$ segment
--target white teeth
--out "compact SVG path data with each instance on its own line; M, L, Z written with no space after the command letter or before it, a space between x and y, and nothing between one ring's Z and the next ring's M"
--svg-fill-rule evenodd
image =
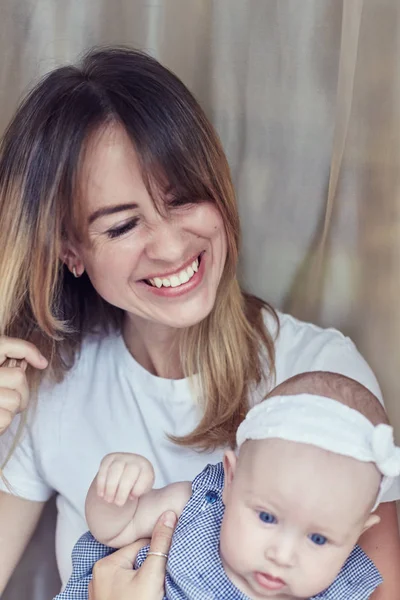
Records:
M180 281L178 276L174 275L169 278L171 283L171 287L178 287L180 285Z
M187 283L189 280L189 276L187 272L188 271L183 271L178 275L181 284Z
M156 277L148 280L152 286L159 288L164 287L177 287L188 282L194 275L198 270L199 265L199 261L197 258L190 266L178 273L167 278L165 276L164 278Z

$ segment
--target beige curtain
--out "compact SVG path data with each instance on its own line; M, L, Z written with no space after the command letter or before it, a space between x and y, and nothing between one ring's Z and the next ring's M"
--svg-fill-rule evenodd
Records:
M0 0L0 128L4 127L24 91L35 78L61 62L73 60L85 47L102 43L126 43L148 50L177 73L194 92L217 127L229 157L238 196L243 226L242 278L248 288L299 317L340 328L354 339L380 378L389 412L400 442L399 366L400 306L400 0L131 0ZM52 571L52 544L47 515L4 599L8 600L51 598L57 583L48 576ZM39 567L34 566L33 555L39 556Z

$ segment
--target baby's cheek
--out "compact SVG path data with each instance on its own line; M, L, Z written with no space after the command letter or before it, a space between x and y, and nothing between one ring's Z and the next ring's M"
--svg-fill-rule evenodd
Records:
M303 576L300 584L302 589L296 589L297 595L310 597L316 595L324 590L331 585L337 576L346 558L343 554L335 549L331 552L327 552L321 553L318 557L314 552L314 556L307 561L307 566L302 571Z
M236 545L236 531L233 526L232 519L229 518L229 514L225 513L225 515L221 526L220 541L220 551L221 559L225 562L229 564L234 560L235 549Z
M220 553L222 561L226 564L234 571L239 572L243 570L247 562L251 552L251 534L248 522L241 518L239 514L233 515L226 514L221 527L220 544Z

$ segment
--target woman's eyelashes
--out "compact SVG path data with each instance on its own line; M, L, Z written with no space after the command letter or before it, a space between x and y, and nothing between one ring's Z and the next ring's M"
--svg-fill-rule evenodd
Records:
M186 196L177 196L172 198L166 202L168 208L174 208L187 207L193 204L194 204L193 200L189 198Z
M117 227L112 228L107 231L106 233L109 238L110 239L114 239L120 237L135 228L139 220L137 216L129 221Z
M130 220L119 226L108 229L106 233L109 239L114 239L122 236L130 231L136 227L139 221L139 217L135 217ZM171 199L166 202L167 208L171 209L184 207L187 208L194 204L193 200L185 196L179 196Z

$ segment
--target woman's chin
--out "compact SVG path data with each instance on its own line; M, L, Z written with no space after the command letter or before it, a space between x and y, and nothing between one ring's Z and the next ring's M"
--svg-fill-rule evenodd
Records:
M207 318L210 313L212 309L212 305L209 310L205 311L203 306L201 311L188 311L182 310L179 314L173 315L164 315L164 319L157 321L160 323L175 329L187 329L195 326Z
M208 317L212 310L215 302L214 298L207 299L203 298L193 299L189 302L184 302L177 306L166 306L164 310L159 308L150 316L149 316L153 323L157 323L161 326L167 326L174 329L184 329L192 327L203 321Z

